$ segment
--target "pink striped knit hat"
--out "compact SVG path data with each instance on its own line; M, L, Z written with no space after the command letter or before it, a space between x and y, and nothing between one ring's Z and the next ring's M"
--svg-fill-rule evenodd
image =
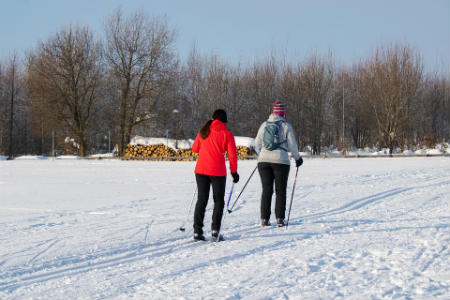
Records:
M276 114L281 116L285 118L286 117L286 113L285 104L282 102L278 100L273 103L273 114Z

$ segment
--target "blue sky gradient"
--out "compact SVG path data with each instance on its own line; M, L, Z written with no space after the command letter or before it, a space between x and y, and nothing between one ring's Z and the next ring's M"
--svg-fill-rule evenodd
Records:
M2 0L0 11L0 57L6 57L15 50L20 54L36 46L38 41L46 39L66 25L71 24L89 25L100 38L103 34L103 23L111 12L120 6L126 14L142 8L149 16L166 15L170 26L178 31L175 48L183 60L195 44L198 51L203 54L213 53L230 63L246 63L265 58L273 52L278 56L285 55L289 61L301 61L308 55L314 52L325 55L331 51L338 65L343 64L349 65L373 54L377 45L384 45L397 42L408 43L421 53L426 71L445 73L449 73L450 47L450 0L444 0L333 0L302 1L286 0L273 1L265 0L229 0L225 1L203 0L167 0L163 1L147 0L20 0L10 1Z

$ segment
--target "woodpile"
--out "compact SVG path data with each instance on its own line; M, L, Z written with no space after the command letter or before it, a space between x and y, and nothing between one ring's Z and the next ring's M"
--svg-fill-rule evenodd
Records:
M163 144L153 145L132 145L130 144L126 146L124 158L131 160L159 160L182 161L192 161L197 159L198 154L192 152L192 149L180 149L177 151ZM253 149L247 147L241 146L237 147L238 158L239 160L247 159L254 154Z
M251 148L250 148L243 146L238 146L236 147L237 149L238 159L241 160L250 159L254 157L250 157L255 155L255 151Z
M181 149L178 151L178 155L179 157L183 157L182 159L178 159L176 160L183 161L192 161L197 159L198 155L197 153L192 152L192 149Z
M128 144L126 148L124 157L127 159L168 159L171 157L178 157L178 152L173 149L162 144L154 145L132 145Z

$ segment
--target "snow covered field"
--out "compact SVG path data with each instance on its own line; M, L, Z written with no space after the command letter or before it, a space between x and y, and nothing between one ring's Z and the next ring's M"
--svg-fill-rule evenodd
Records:
M289 228L259 228L259 174L252 179L233 213L226 215L223 226L226 241L218 243L192 242L191 216L185 234L177 229L183 224L194 189L193 162L145 162L106 160L28 160L0 162L0 299L450 299L450 159L446 157L420 158L405 158L325 159L306 159L299 172ZM234 201L255 165L256 161L240 161L238 170L242 178L235 188ZM207 237L209 232L212 205L209 205L205 220ZM295 173L292 167L289 182L288 203Z

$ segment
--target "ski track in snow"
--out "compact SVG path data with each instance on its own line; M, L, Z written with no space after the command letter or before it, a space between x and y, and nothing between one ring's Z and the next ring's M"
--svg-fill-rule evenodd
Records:
M259 223L259 199L261 190L258 173L254 175L231 214L227 214L221 229L227 240L219 243L192 241L192 212L184 233L178 230L185 220L195 183L193 174L194 162L59 161L0 161L0 198L0 299L261 299L447 299L450 294L450 158L439 158L325 159L306 159L299 172L289 228L260 228ZM241 180L235 187L232 202L240 191L255 165L256 161L239 161ZM208 237L213 202L211 197L205 218L205 232ZM292 168L288 185L288 207L295 169Z

